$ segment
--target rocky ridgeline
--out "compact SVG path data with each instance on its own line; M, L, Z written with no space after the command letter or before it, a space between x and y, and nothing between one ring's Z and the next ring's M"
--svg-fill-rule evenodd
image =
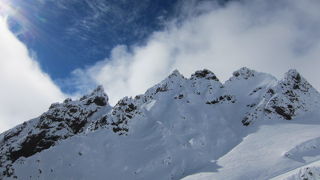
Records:
M108 97L101 86L95 89L91 94L84 96L78 100L67 99L62 103L56 103L51 105L48 111L37 118L24 123L0 135L0 167L2 174L0 177L14 177L14 170L10 167L19 159L23 157L26 158L51 147L55 145L60 141L78 134L87 133L91 133L99 129L103 129L110 130L119 135L130 135L130 121L146 118L145 112L149 110L146 106L160 99L168 98L183 104L195 104L199 103L204 104L211 108L225 107L229 112L238 112L239 116L238 122L248 126L264 117L290 120L306 111L310 111L315 108L315 104L319 104L320 96L318 92L295 70L291 70L287 72L282 80L278 81L270 75L245 68L242 68L232 74L234 75L224 84L221 83L214 73L206 69L200 71L196 71L190 78L186 78L176 70L160 83L147 90L144 94L133 97L126 97L122 99L112 108L108 102ZM267 82L261 85L262 80Z
M216 94L217 90L223 87L219 80L211 71L205 69L201 71L197 71L188 79L183 76L176 70L171 73L167 78L158 84L146 91L146 93L142 95L139 95L134 98L125 97L118 102L112 109L112 110L96 121L91 124L89 130L93 131L100 128L107 128L112 129L112 131L120 135L127 135L129 130L128 123L129 120L135 118L139 119L144 117L144 112L145 110L144 105L149 103L154 100L160 99L164 96L169 96L173 99L178 100L184 99L186 103L190 103L191 99L187 96L198 96L204 103L206 98L212 99ZM221 96L220 99L223 98L221 101L225 99L229 101L229 96ZM231 101L234 101L233 96Z
M295 70L289 70L285 75L283 79L279 81L276 85L264 90L266 91L263 97L257 104L252 106L253 109L249 112L245 114L247 114L242 121L243 124L247 126L256 121L263 116L267 116L270 120L275 116L285 120L290 120L306 111L311 111L318 107L320 96L318 92ZM261 89L257 89L253 90L252 95Z
M15 161L22 157L26 158L53 146L59 141L83 132L91 121L94 114L103 109L109 109L111 108L108 102L108 98L101 86L98 86L91 94L84 96L78 100L74 101L68 98L62 103L56 103L52 104L47 112L43 113L40 117L24 123L2 134L2 138L0 140L0 167L4 169L2 173L3 176L11 176L13 173L11 166Z
M121 135L127 134L127 133L129 129L128 125L128 121L134 117L134 116L139 115L142 113L136 108L138 108L135 102L132 98L124 97L126 98L121 99L112 109L110 112L100 118L98 119L100 120L95 121L90 125L89 130L93 131L99 128L111 128L113 132L118 134Z
M126 134L129 130L128 121L136 116L143 117L143 104L147 104L152 101L168 95L177 100L184 99L186 103L191 103L190 96L198 96L201 101L209 105L228 104L233 104L237 103L237 95L231 94L228 90L211 71L205 69L203 70L194 72L188 80L176 70L164 80L148 90L143 95L139 95L134 98L130 98L126 97L119 101L110 112L97 121L93 122L91 126L91 130L95 130L101 127L110 127L116 133L121 134ZM254 96L260 92L261 98L255 99L255 103L247 104L248 110L244 113L241 123L247 126L262 117L267 116L271 119L275 116L285 120L290 120L304 111L313 110L320 98L319 93L295 70L289 70L283 79L274 83L270 83L269 88L257 86L251 90L249 96ZM227 81L232 83L245 81L256 80L255 77L263 75L267 75L244 67L234 72L232 77Z

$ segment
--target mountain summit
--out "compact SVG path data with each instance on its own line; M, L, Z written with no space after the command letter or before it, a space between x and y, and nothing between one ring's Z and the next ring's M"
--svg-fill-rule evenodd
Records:
M310 163L319 162L320 150L319 118L320 94L295 70L289 70L280 81L271 75L255 71L245 67L234 72L232 77L222 84L214 73L206 69L197 71L188 79L175 70L165 79L137 97L124 97L113 107L109 105L108 98L102 86L98 86L92 93L84 96L77 100L67 99L62 103L53 103L47 112L12 129L0 134L0 179L142 179L169 180L185 178L190 180L199 179L268 179L281 175L281 179L298 177L297 173L299 168L305 168ZM320 173L319 167L311 170L305 170L304 176L311 176L310 173Z

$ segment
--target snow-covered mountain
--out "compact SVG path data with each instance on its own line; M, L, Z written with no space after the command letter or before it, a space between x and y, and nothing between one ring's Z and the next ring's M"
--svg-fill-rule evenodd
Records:
M223 84L210 70L197 71L187 79L176 70L160 83L147 90L144 94L133 97L124 97L113 107L109 105L107 96L100 85L92 93L77 100L66 99L63 103L52 104L48 111L38 117L0 134L0 179L90 179L171 180L228 179L232 180L275 179L320 179L320 111L320 94L295 70L289 70L280 81L270 75L245 68L241 68L233 73L231 78Z

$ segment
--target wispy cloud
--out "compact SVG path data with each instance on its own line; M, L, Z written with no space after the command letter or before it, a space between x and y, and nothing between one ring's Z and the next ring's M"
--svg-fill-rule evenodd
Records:
M171 71L177 67L183 74L188 75L197 69L208 68L214 71L222 80L226 80L233 71L243 66L247 66L260 71L269 72L279 77L290 68L297 68L316 88L320 89L319 73L320 61L320 1L314 0L286 0L280 1L254 0L229 3L228 5L218 8L210 3L197 5L202 7L204 13L185 13L193 15L182 21L172 21L165 30L160 32L154 32L145 45L129 47L121 46L115 47L110 57L89 68L75 70L74 75L78 85L84 85L88 82L93 82L97 84L103 84L113 104L122 97L142 93L149 87L163 79ZM184 8L190 11L195 8Z
M247 66L260 71L269 72L279 77L290 68L297 68L316 88L320 89L319 73L320 61L320 1L314 0L287 0L279 1L256 0L230 3L226 6L220 7L213 3L206 2L194 4L182 4L182 16L167 23L165 30L153 33L144 45L128 47L120 45L113 49L111 56L88 68L75 70L71 81L66 82L77 87L81 93L98 84L103 84L113 104L119 99L125 96L133 96L144 92L147 88L160 81L174 69L178 69L187 76L198 69L208 68L215 72L222 80L228 79L233 71L243 66ZM43 73L34 59L29 56L27 48L10 32L4 19L0 19L0 81L1 85L0 92L0 132L26 120L37 116L44 112L52 102L61 100L64 96L47 74Z
M27 48L9 31L5 18L0 18L0 101L0 132L11 128L15 125L36 117L48 109L49 105L54 102L61 100L64 96L56 85L52 81L48 75L41 71L38 64L30 57Z

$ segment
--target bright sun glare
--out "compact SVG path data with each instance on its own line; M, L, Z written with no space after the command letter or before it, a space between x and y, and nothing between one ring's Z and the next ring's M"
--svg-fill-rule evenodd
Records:
M1 17L5 17L6 18L10 16L12 17L19 18L19 19L23 18L21 13L19 13L19 8L16 8L13 3L12 1L6 0L0 0L0 15Z
M15 6L14 2L9 0L0 0L0 18L4 20L4 21L8 23L8 19L12 18L22 26L25 27L29 27L29 22L22 10L19 6ZM16 34L19 32L15 32Z
M0 0L0 15L3 16L7 16L11 13L12 9L9 5L9 3L5 0Z

